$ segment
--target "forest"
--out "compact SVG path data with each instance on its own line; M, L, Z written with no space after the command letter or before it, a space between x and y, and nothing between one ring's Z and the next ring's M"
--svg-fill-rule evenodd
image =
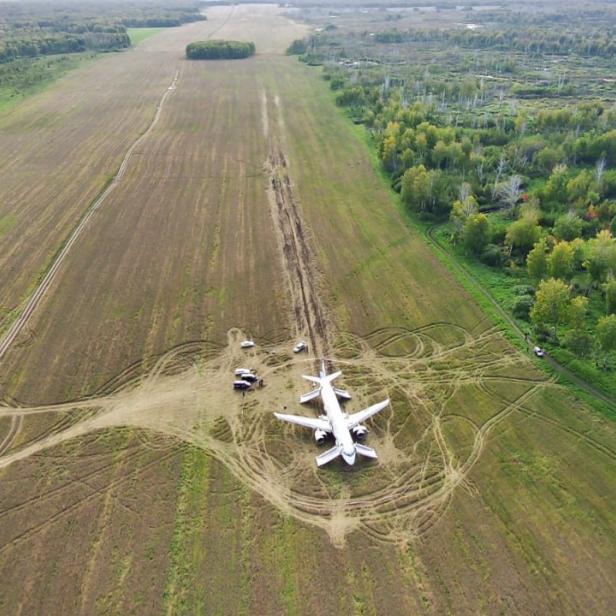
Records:
M200 4L195 2L179 3L170 0L165 3L109 2L75 3L63 2L51 4L38 2L0 3L0 63L6 63L22 58L30 58L45 55L80 53L88 50L107 51L130 47L130 40L126 31L126 27L171 27L206 18L200 12Z
M254 55L256 47L253 42L230 41L224 40L211 40L207 41L199 41L188 44L186 48L186 55L188 59L242 59Z
M293 43L287 50L308 64L320 65L338 104L346 109L354 122L365 126L384 170L409 214L417 220L503 304L531 340L544 344L555 357L605 390L616 392L611 372L616 360L616 100L613 75L616 10L600 6L581 28L578 10L526 14L505 11L451 11L451 22L442 14L443 26L391 28L392 14L387 15L379 30L372 21L366 28L324 16L315 35ZM407 14L399 14L399 21L410 21Z

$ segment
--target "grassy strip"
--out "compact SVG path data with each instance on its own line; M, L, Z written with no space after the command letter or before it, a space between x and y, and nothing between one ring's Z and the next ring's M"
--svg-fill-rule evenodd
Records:
M148 38L156 34L166 28L158 27L153 27L149 28L127 28L127 33L129 37L132 46L136 46Z
M90 52L85 53L45 56L34 58L23 58L0 66L0 114L4 114L11 110L26 98L42 91L55 81L69 72L96 58L97 54Z
M204 514L207 498L207 486L210 457L196 447L190 447L185 453L180 474L176 510L175 526L169 550L170 559L165 590L163 596L165 614L194 614L194 604L191 585L194 580L194 563L203 561L202 547L203 543L200 538L204 523Z

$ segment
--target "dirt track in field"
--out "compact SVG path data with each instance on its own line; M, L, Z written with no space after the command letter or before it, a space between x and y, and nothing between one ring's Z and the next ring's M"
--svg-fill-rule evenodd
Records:
M542 388L555 386L550 383L506 376L525 362L516 352L502 357L494 346L499 334L494 330L475 337L458 328L458 342L449 346L438 341L445 324L412 331L393 328L380 330L365 339L349 334L344 335L328 359L345 373L345 383L357 398L352 404L357 409L386 394L393 398L392 411L376 421L370 442L381 455L376 465L363 462L350 469L336 465L328 470L316 470L313 459L315 448L310 434L279 423L272 419L272 409L297 405L302 371L310 371L316 358L289 357L289 344L260 346L246 353L238 348L243 332L231 330L226 348L206 342L185 344L162 356L149 373L140 376L138 365L107 386L107 394L64 404L26 408L0 407L0 417L72 416L72 425L47 435L18 450L0 456L0 468L87 434L111 428L129 427L147 429L155 436L172 437L200 447L218 459L244 484L283 512L327 531L334 545L343 546L348 533L357 529L375 541L404 544L429 529L445 511L456 489L471 489L467 476L480 457L487 435L512 412L525 412L529 400ZM472 436L466 446L458 451L443 435L442 426L453 418L443 413L447 402L463 388L483 390L514 379L521 387L514 398L501 400L487 421L472 425ZM243 397L229 392L233 369L241 364L257 370L267 384ZM342 488L335 479L343 469L349 482ZM446 368L447 363L466 357L456 368Z
M109 184L86 212L53 261L49 269L28 300L22 311L6 332L0 339L0 361L25 326L47 290L51 286L56 275L63 262L78 239L86 229L90 220L101 206L109 195L122 179L133 152L147 137L153 130L160 118L165 102L171 91L175 90L179 76L177 71L171 83L164 91L155 111L154 117L145 131L131 144L124 157L117 172L112 178Z

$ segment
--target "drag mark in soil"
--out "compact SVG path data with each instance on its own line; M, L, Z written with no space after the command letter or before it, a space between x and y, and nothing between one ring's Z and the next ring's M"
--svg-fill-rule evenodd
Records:
M271 208L271 212L279 244L283 267L287 277L287 283L291 301L292 321L296 336L309 338L313 354L317 357L323 357L328 354L330 346L331 327L323 301L319 283L320 276L316 264L316 260L310 247L289 173L288 164L282 148L282 138L276 135L284 131L284 123L281 115L280 104L277 98L274 106L277 116L277 123L272 122L268 115L267 95L262 93L263 127L269 138L269 155L265 165L265 171L268 178L268 192Z

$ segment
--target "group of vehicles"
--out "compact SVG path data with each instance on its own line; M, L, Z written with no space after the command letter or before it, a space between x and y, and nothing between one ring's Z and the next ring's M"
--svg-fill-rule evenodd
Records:
M262 379L260 379L254 372L249 369L245 368L239 368L235 370L234 374L236 378L233 383L233 389L236 390L245 391L251 388L253 384L258 382L262 383Z

